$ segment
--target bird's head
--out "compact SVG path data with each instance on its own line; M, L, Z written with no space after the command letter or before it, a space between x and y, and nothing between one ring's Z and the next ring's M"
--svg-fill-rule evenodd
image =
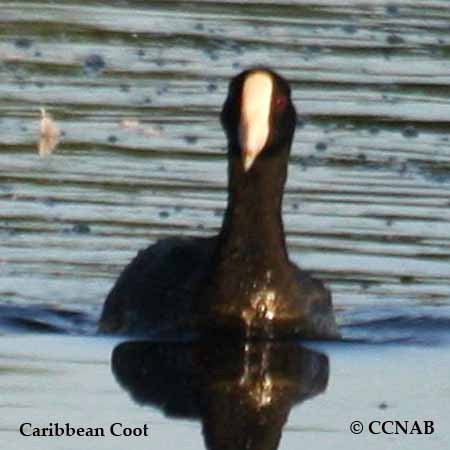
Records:
M296 121L296 112L291 99L289 84L281 76L266 68L255 68L242 72L230 81L228 95L221 112L221 120L228 137L231 152L236 156L240 156L244 171L249 172L259 158L274 155L279 151L289 149L294 133Z

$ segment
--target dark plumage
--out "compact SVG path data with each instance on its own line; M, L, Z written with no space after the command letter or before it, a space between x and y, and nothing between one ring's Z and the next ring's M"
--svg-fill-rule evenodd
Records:
M282 198L287 175L288 158L296 124L296 112L290 98L290 87L284 79L268 69L256 68L242 73L231 81L228 95L221 114L221 120L228 139L228 169L229 175L228 204L219 236L208 238L173 238L162 240L140 252L124 270L106 299L99 325L99 331L132 334L146 334L168 330L172 331L237 333L243 337L274 337L293 335L310 338L333 338L338 336L330 294L320 281L314 279L288 260L281 214Z

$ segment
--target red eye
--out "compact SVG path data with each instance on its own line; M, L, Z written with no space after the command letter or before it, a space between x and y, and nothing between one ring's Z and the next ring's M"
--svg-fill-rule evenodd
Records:
M275 102L275 107L276 111L280 112L284 110L287 104L287 97L283 95L280 95L276 97Z

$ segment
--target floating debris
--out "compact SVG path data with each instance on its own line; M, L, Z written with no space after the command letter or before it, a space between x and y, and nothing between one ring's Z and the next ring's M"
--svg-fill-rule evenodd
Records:
M106 64L104 59L101 55L97 54L92 54L88 56L87 56L83 64L83 69L86 75L87 74L96 74L103 71L105 68Z
M84 223L78 223L73 225L72 230L75 233L84 234L86 234L90 233L91 230L89 225Z
M161 136L161 128L142 124L138 119L132 118L123 119L119 124L120 127L125 129L132 130L136 131L137 133L142 134L146 136Z
M55 149L59 142L60 135L60 131L58 127L50 115L46 112L44 108L41 108L41 114L40 127L38 149L40 157L45 157L50 155Z
M413 138L417 137L419 133L415 126L411 125L407 125L402 132L403 136L407 138Z
M345 33L350 34L355 34L357 31L357 29L355 25L351 24L347 24L342 27L342 28Z
M33 42L31 39L25 38L17 38L14 42L15 46L18 48L24 49L28 49L32 46Z
M185 135L184 138L185 142L189 144L196 144L198 140L198 137L194 135Z
M125 119L120 122L120 126L123 128L132 129L139 129L141 126L140 120L131 118L129 119Z
M357 154L357 160L362 163L366 162L367 160L367 156L363 153L361 152Z
M401 36L394 34L388 35L386 40L388 44L393 45L397 45L402 44L405 42L403 38Z
M389 4L385 7L386 14L393 16L399 14L399 10L398 6Z

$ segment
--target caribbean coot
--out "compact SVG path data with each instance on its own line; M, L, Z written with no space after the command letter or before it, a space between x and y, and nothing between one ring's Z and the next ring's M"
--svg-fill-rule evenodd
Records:
M308 338L336 338L338 334L330 294L321 282L312 278L288 259L281 213L283 193L287 175L288 158L296 124L296 111L291 101L289 84L280 76L267 68L255 68L241 73L231 81L228 96L222 109L221 120L228 139L228 204L220 233L216 237L198 238L170 238L162 240L140 252L123 271L106 299L99 324L100 332L131 334L147 334L173 331L233 333L246 338L256 337L269 338L293 335Z

